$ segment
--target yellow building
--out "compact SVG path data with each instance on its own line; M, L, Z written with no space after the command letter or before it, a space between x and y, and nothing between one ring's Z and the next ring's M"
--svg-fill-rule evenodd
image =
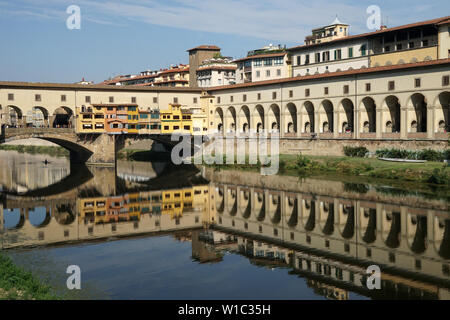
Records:
M84 106L80 108L76 108L76 129L78 133L101 133L105 132L105 110L102 106L89 106L88 107Z
M81 219L78 221L84 221L85 224L89 223L93 223L97 224L102 223L106 223L107 217L107 199L104 197L99 197L97 198L90 198L82 199L78 200L78 205Z
M129 134L137 134L139 133L138 129L139 121L139 111L138 106L128 106L127 109L128 119L127 130Z
M199 135L206 134L208 130L208 117L204 109L200 108L184 108L180 105L176 104L171 104L168 110L161 111L161 134L168 134L177 133L184 134Z

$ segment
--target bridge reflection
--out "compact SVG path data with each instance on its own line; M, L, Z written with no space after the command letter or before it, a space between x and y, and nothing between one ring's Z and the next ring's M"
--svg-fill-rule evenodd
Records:
M39 194L50 189L23 194L3 194L0 207L2 236L1 249L7 249L62 245L128 237L153 236L170 233L186 234L186 239L192 241L193 258L200 262L220 262L223 250L246 256L253 265L274 268L288 268L290 273L307 279L307 284L317 293L333 299L347 299L351 291L373 298L450 299L450 214L436 206L406 206L393 196L390 201L376 202L361 196L350 197L326 196L300 190L296 192L207 181L193 168L176 171L162 171L145 183L132 179L127 180L118 177L107 168L97 168L95 172L89 169L89 179L72 189L55 187L61 191L47 195ZM365 284L367 267L375 264L382 268L382 290L368 290Z

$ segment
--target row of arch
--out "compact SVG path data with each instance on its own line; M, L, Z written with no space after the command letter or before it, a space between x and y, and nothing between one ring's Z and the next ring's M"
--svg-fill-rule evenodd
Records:
M357 233L366 244L374 244L377 240L382 241L387 248L396 249L401 246L402 238L401 211L384 209L382 214L377 214L377 208L361 208L358 213L353 203L342 203L337 206L334 202L320 201L312 199L299 199L295 196L286 196L283 200L281 194L268 194L264 192L245 190L239 190L231 188L226 189L218 188L216 202L216 207L219 215L228 215L234 218L241 217L248 221L252 221L260 223L268 223L276 227L285 225L291 229L301 228L308 232L318 232L324 236L330 237L338 235L342 238L348 240L354 239ZM425 216L408 213L408 217L404 221L407 232L407 245L414 254L424 254L428 249L429 238L428 229L429 219ZM432 237L435 243L439 242L436 251L443 258L450 259L450 219L436 219L432 220L434 233ZM285 201L284 206L284 212L282 212L282 201ZM236 198L240 197L239 206ZM282 222L283 215L286 221Z
M7 105L4 111L0 110L0 113L4 114L6 120L5 125L9 127L52 127L54 128L69 127L73 126L73 119L74 113L71 108L64 106L58 108L52 113L49 112L47 108L40 106L34 106L28 113L24 113L20 107L12 105Z
M337 106L328 98L315 105L312 101L304 101L300 107L294 103L287 103L282 111L276 102L265 108L261 103L252 108L245 104L239 108L232 106L225 108L217 107L215 111L215 123L219 132L231 132L246 133L252 130L259 132L265 130L269 132L278 132L282 134L307 133L351 133L357 130L362 133L374 133L381 128L382 133L399 133L404 129L410 133L434 131L442 133L450 132L450 92L442 92L437 99L433 128L429 128L428 113L428 102L425 96L419 92L410 96L405 106L402 106L398 97L394 95L390 95L385 98L379 108L372 97L364 97L359 107L360 115L359 124L355 122L355 106L353 101L348 98L342 99ZM410 109L407 114L408 123L404 124L404 114L400 111L406 107ZM381 121L381 127L377 122Z

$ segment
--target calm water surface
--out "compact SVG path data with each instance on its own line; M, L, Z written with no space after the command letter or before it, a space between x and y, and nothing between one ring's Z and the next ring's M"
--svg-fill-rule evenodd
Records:
M403 299L450 299L450 219L448 198L442 190L430 195L380 186L345 184L338 181L290 181L295 178L274 178L273 185L259 184L250 173L239 173L240 180L231 173L200 172L194 167L174 167L164 163L119 162L117 169L73 166L66 159L27 155L0 151L0 249L18 264L33 272L55 288L57 293L69 299L374 299L382 298ZM69 291L66 287L68 265L78 265L82 272L82 291ZM368 290L366 286L367 266L379 265L382 271L381 290ZM43 163L45 157L51 162L47 166Z

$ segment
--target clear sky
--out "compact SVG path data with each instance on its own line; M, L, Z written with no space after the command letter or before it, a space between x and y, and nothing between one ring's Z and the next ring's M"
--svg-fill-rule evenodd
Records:
M388 0L362 0L358 1L338 0L178 0L0 0L0 81L75 82L83 78L97 82L119 74L137 73L143 70L164 68L171 64L188 63L187 49L203 44L212 44L220 46L223 54L237 58L245 56L247 51L259 48L270 43L291 46L301 44L313 28L331 24L337 15L341 21L351 25L350 32L356 34L371 31L366 28L367 15L366 10L372 4L380 7L384 22L390 27L450 15L450 1L446 0ZM78 5L81 10L81 30L69 30L65 24L69 15L65 12L70 5Z

